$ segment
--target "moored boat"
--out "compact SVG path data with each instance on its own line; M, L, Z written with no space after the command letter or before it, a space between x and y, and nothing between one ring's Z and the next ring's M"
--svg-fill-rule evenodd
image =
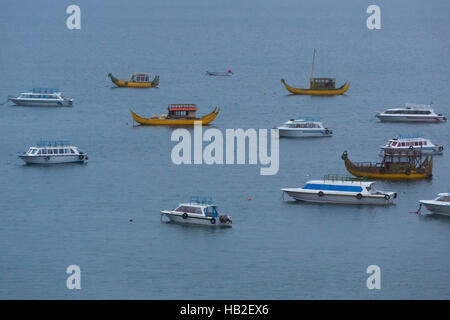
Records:
M326 175L323 180L313 180L307 181L303 187L295 188L282 188L282 192L297 200L309 202L328 203L349 204L387 205L392 204L397 195L395 192L377 191L373 186L375 182L339 175Z
M148 73L133 73L131 78L129 79L119 79L115 77L110 73L108 75L111 79L111 80L116 86L121 87L144 88L154 87L158 87L159 83L159 76L155 76L153 80L151 82L150 79L150 74Z
M362 177L378 179L415 179L428 178L432 177L433 159L430 154L423 158L420 150L409 149L407 150L385 150L382 161L378 163L366 162L351 162L346 151L345 150L341 157L345 164L347 171L353 175L358 177Z
M24 161L29 164L50 164L73 163L77 162L82 163L86 162L88 160L88 156L66 141L41 141L35 146L31 147L25 152L17 155Z
M231 217L225 214L219 214L218 207L212 203L211 198L205 197L192 197L190 202L179 204L177 208L173 210L165 210L161 211L161 219L164 215L172 222L201 225L216 227L232 227L232 222Z
M303 117L298 119L292 119L286 122L282 125L277 127L280 137L331 137L333 133L332 129L327 128L317 119L307 117Z
M310 88L296 88L291 86L287 84L283 78L281 80L286 89L290 92L294 94L305 95L343 95L348 89L351 83L346 81L343 85L337 88L335 84L336 82L335 78L314 78L314 68L316 49L314 49L312 69L310 80Z
M410 103L406 103L404 107L396 108L392 108L380 113L377 113L376 116L380 121L385 122L425 122L438 123L447 121L447 118L441 114L436 114L430 105Z
M206 125L212 122L216 117L220 110L217 106L212 112L200 118L196 117L196 113L197 109L195 104L169 104L168 109L168 114L159 115L161 116L154 115L150 118L145 118L141 117L136 114L130 109L133 118L137 123L145 125L169 125L173 126L184 125L193 125L197 122L201 122L202 125Z
M431 200L419 200L420 206L424 205L430 212L436 214L449 216L450 214L450 193L439 193L437 197L435 199Z
M443 153L444 148L442 145L438 145L433 143L428 139L418 135L401 135L389 140L386 145L379 147L383 150L379 153L382 157L384 150L401 150L416 149L420 150L422 154L427 154L438 155Z
M206 75L211 76L229 76L233 75L233 73L230 69L226 72L214 72L206 71Z
M73 106L73 99L63 97L59 89L55 88L34 88L29 91L22 93L16 97L11 97L7 99L11 100L15 104L21 106Z

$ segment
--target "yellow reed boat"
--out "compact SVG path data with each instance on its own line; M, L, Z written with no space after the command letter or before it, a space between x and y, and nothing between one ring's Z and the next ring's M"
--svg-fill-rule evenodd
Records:
M155 76L153 80L151 82L150 79L150 74L148 73L133 73L131 79L126 79L122 80L115 77L110 73L109 72L108 77L110 77L112 82L119 87L145 88L153 87L157 87L159 84L159 76Z
M378 163L364 162L354 163L348 159L347 151L344 151L341 157L344 160L346 169L354 176L378 179L420 179L432 177L433 161L432 156L426 156L424 160L420 150L410 149L412 150L385 150L382 162Z
M284 85L286 89L290 92L294 94L309 95L340 95L346 92L350 86L350 82L345 82L340 88L335 88L335 79L331 78L310 78L310 89L302 88L295 88L290 86L286 83L284 79L281 79L281 81Z
M220 108L216 108L210 113L206 115L201 118L196 117L196 113L197 109L195 104L169 104L168 111L168 115L159 115L161 116L154 115L150 118L145 118L141 117L136 114L130 109L132 115L134 120L138 123L144 125L167 125L174 126L193 125L197 122L201 122L202 125L206 125L212 122L216 117L219 112Z
M341 87L336 88L335 84L336 82L334 78L314 78L314 68L316 49L314 49L312 68L312 71L310 79L310 88L295 88L290 86L286 83L284 79L280 80L288 91L294 94L307 95L341 95L347 91L351 83L346 81Z

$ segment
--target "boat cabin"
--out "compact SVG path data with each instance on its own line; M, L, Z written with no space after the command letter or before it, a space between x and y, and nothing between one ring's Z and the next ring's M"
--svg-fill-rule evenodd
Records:
M142 83L146 83L150 82L150 74L148 73L133 73L130 81L133 82Z
M292 119L286 123L286 127L291 128L313 129L318 128L322 128L322 126L320 122L314 121L310 121L302 119L299 119L297 120Z
M335 78L310 78L310 89L335 89Z
M61 141L56 141L54 142L42 142L38 143L35 147L30 147L26 154L29 155L39 156L40 155L79 155L80 153L76 147L72 146L67 142Z
M383 160L382 162L386 165L387 164L409 164L417 168L421 166L423 162L422 159L422 154L420 149L408 149L404 150L394 149L388 149L384 151Z
M195 104L169 104L168 109L168 118L188 118L195 119L196 117L196 113L197 109Z
M209 197L192 197L190 202L181 204L177 207L174 211L186 213L198 214L203 216L217 218L219 215L217 206L212 203L212 199Z

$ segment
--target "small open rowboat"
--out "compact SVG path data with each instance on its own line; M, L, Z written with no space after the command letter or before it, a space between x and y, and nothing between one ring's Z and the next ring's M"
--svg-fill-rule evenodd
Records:
M220 108L216 107L211 113L206 115L201 118L198 118L194 115L197 109L195 104L170 104L168 110L169 111L167 115L159 115L161 116L154 115L150 118L145 118L141 117L136 114L130 109L132 115L134 120L138 123L144 125L169 125L173 126L182 125L193 125L200 121L202 125L206 125L212 122L216 117L219 112Z
M229 76L233 75L233 72L230 70L226 71L228 72L212 72L206 71L206 75L211 76Z
M153 87L157 87L159 84L159 76L155 76L153 80L150 83L150 74L146 73L133 73L131 79L128 79L122 80L115 77L110 73L108 75L111 79L112 82L119 87L145 88Z

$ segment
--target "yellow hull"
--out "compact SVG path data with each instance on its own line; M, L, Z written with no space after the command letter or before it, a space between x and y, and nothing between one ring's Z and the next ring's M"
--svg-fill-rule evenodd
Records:
M108 75L111 79L111 80L116 86L121 87L142 88L158 87L159 83L159 76L156 76L152 82L135 82L117 79L112 74L108 74Z
M353 170L347 167L347 171L353 175L359 177L365 177L371 179L422 179L428 178L430 177L426 174L416 173L413 171L409 174L381 174L377 173L361 172Z
M201 122L202 125L206 125L212 122L216 117L219 112L220 108L215 108L213 112L204 116L200 119L166 119L161 117L155 116L151 118L145 118L141 117L136 114L130 109L132 115L134 120L138 123L144 125L159 125L180 126L193 125L197 122Z
M346 92L350 86L350 82L345 82L345 83L341 88L330 90L322 90L308 89L296 88L292 87L287 84L286 83L284 79L281 79L281 81L284 85L286 89L290 92L294 94L309 95L340 95Z

